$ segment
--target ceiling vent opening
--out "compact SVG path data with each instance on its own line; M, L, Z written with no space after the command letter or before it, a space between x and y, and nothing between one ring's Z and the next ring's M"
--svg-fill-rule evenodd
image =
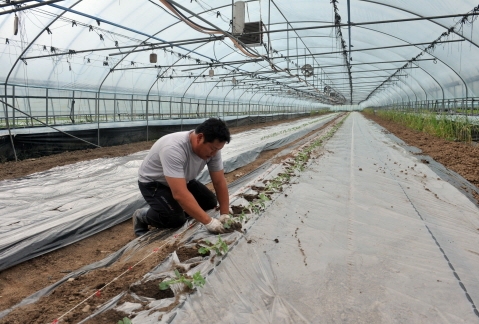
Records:
M263 42L263 35L262 31L263 31L262 27L263 25L262 21L257 21L259 22L248 22L244 24L244 29L242 34L238 36L238 39L247 46L250 47L255 47L262 46Z

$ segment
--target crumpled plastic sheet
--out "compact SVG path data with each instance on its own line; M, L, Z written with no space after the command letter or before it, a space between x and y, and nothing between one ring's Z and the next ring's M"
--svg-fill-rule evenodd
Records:
M187 273L190 277L198 271L207 278L224 262L228 261L228 256L235 253L235 249L249 232L262 215L251 213L247 222L243 224L243 234L237 232L221 235L223 240L229 244L229 251L224 255L217 255L213 254L209 257L191 259L181 263L178 259L175 252L168 258L149 273L142 280L132 285L141 284L148 284L151 280L174 278L173 270L179 267L189 269ZM159 300L150 299L127 291L131 298L138 300L138 303L123 303L116 305L117 301L125 294L123 293L113 298L97 311L81 323L87 322L88 320L109 309L113 309L127 313L134 323L168 323L176 321L176 316L182 312L182 308L186 306L190 299L190 295L181 294L181 287L174 287L175 297L179 298L175 308L171 311L164 311L165 307L175 305L175 298ZM284 172L284 165L269 164L261 168L261 172L253 172L252 176L239 179L234 187L238 188L230 198L231 206L236 205L248 206L249 201L244 198L242 194L251 193L251 185L264 187L264 181L276 177L279 173ZM185 245L205 239L215 242L217 239L207 232L193 229L190 236L185 235L183 241ZM296 147L303 144L309 140L316 139L318 135L325 135L327 131L321 131L296 144ZM283 194L279 192L269 194L271 200L265 202L265 208ZM149 300L146 311L141 306L140 301ZM277 155L289 154L293 149L286 148ZM199 288L195 294L201 294L203 288ZM226 322L230 322L232 318L225 318ZM182 232L188 225L178 232ZM264 267L270 267L266 263ZM222 318L219 322L224 322Z
M164 311L175 299L149 300L149 310L142 310L139 303L130 302L116 305L125 292L112 299L90 317L112 308L128 313L133 323L300 323L341 322L382 323L398 322L417 323L476 323L479 319L476 303L479 299L479 249L479 210L462 192L443 179L408 148L400 145L378 127L354 112L331 139L313 157L303 172L297 171L283 191L272 194L263 211L244 224L244 234L236 233L221 235L231 246L226 256L208 257L180 262L175 253L142 278L138 284L159 278L170 278L176 265L189 266L188 276L200 271L206 278L207 284L190 295L180 294L178 286L174 290L179 298L179 304L170 311ZM264 186L263 180L271 179L285 170L283 165L271 165L263 172L242 185L231 200L231 204L247 204L241 193L253 193L251 185ZM188 244L206 238L214 242L215 237L199 226L183 237L183 243ZM145 297L132 295L133 299L145 301Z
M8 309L0 312L0 318L4 317L14 309L29 304L36 302L39 298L49 294L59 286L69 279L77 277L92 270L108 266L120 260L120 258L127 259L151 241L158 241L170 238L178 233L180 233L190 226L191 222L187 222L180 230L176 231L173 229L166 231L151 231L145 235L132 241L122 248L103 259L72 272L53 284L40 290L24 299L22 301ZM229 192L233 195L230 198L232 205L236 203L242 204L245 206L249 203L240 197L247 189L247 185L259 177L264 177L265 174L269 174L278 166L270 164L272 162L266 162L262 166L228 185ZM286 147L275 156L282 156L290 153L298 147L324 133L326 131L320 130L290 146ZM115 307L117 303L125 293L121 293L106 303L90 316L85 321L105 311ZM124 303L130 306L122 306L117 309L131 314L138 306L138 304ZM197 240L206 237L207 233L201 232L193 237L187 237L188 241ZM166 302L168 306L172 301L162 301L159 308L163 308ZM210 216L215 217L218 213L213 211L209 211ZM141 300L145 300L133 294L132 297ZM171 267L172 263L168 261L166 266ZM254 223L254 220L250 220L249 227ZM186 262L198 262L193 259ZM164 264L160 264L159 267L164 267ZM185 267L185 263L180 266ZM234 244L238 243L237 239Z
M169 230L157 231L150 231L147 235L143 236L132 241L120 249L101 260L98 261L71 272L56 282L40 290L29 296L10 308L0 312L0 319L10 313L13 309L33 303L40 299L42 297L48 295L58 287L69 279L78 277L93 270L101 268L107 267L119 260L122 257L126 259L144 246L149 241L159 241L167 238L174 233L174 229Z
M143 151L124 157L98 159L54 168L48 171L37 173L20 179L0 181L0 209L2 213L2 224L0 224L0 271L24 261L78 241L129 219L134 211L146 205L137 187L137 171L147 152ZM233 135L233 141L222 150L226 172L240 167L254 160L262 150L271 149L285 145L311 131L320 127L335 117L336 114L316 117L313 122L297 121L272 127L268 127L252 132ZM204 183L209 182L209 175L204 173L197 178Z
M158 323L160 318L165 317L165 320L172 315L164 309L175 303L176 296L178 298L177 305L183 305L189 296L181 293L185 287L181 284L174 284L169 287L173 290L175 297L156 300L156 299L138 295L130 291L123 292L108 301L92 314L79 323L84 323L105 311L112 309L128 313L130 317L135 317L135 323ZM199 272L206 278L222 261L228 255L229 251L224 255L216 255L214 251L211 251L211 255L206 257L196 257L182 262L181 263L175 251L171 254L161 263L149 272L140 280L131 286L142 285L161 279L167 280L175 277L174 269L181 267L187 271L182 274L192 277L194 273ZM197 242L207 239L214 244L219 239L210 233L201 225L197 223L191 227L189 222L172 234L169 238L171 242L174 241L182 246L194 246ZM237 243L242 234L238 232L235 232L221 235L222 240L233 245ZM127 302L117 305L119 300L127 294L134 300L139 303ZM213 217L219 216L217 211L211 211L207 212ZM138 239L142 240L147 240L150 233ZM148 303L145 308L141 303L145 301Z
M273 201L223 262L208 276L207 285L191 296L164 321L170 323L324 323L339 322L372 323L478 323L479 283L479 209L461 191L442 179L426 164L393 141L358 113L353 113L323 149L323 155L313 161L285 191Z

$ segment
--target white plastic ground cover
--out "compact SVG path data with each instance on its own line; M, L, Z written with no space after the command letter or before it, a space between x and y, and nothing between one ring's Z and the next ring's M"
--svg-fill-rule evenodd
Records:
M353 113L324 148L324 155L315 161L300 175L299 179L271 204L222 263L208 276L207 285L188 297L173 318L168 317L170 323L322 323L343 322L368 323L479 323L479 271L479 209L457 189L441 179L415 156L397 145L369 121L357 113Z
M145 253L144 247L150 245L154 242L160 242L164 239L171 243L181 243L187 246L188 242L192 242L207 238L213 242L218 240L202 228L197 223L193 228L190 221L178 230L172 229L168 231L151 231L146 235L132 241L122 248L104 259L83 267L70 273L58 281L29 296L16 305L0 313L0 318L4 317L14 309L35 302L40 298L50 293L70 278L75 278L92 270L108 266L117 262L126 262L132 254ZM207 276L215 266L221 263L222 256L215 257L213 252L211 258L206 257L201 260L197 258L179 262L175 251L168 258L135 284L149 284L149 281L159 278L165 278L172 275L172 268L179 267L191 270L189 276L198 271ZM127 303L117 306L118 302L127 292L122 292L104 304L91 315L85 321L105 311L113 308L130 314L134 314L137 320L156 322L158 316L166 315L173 318L176 313L168 314L164 311L156 312L153 309L160 309L174 303L174 298L159 301L151 300L150 309L145 312L137 311L138 304ZM252 184L257 183L259 179L271 179L284 169L279 164L266 163L259 168L229 185L231 207L240 205L247 206L248 202L242 196ZM326 134L329 128L325 128L312 134L291 146L286 147L276 156L282 156L298 150L298 148L317 138ZM231 249L238 243L241 236L238 232L222 235L223 239L229 244ZM248 224L243 223L243 231L247 232L250 227L254 225L257 215L250 215ZM130 294L133 299L143 301L148 297ZM178 290L175 294L183 303L186 297ZM213 218L218 216L218 211L207 211ZM199 262L205 262L204 264L197 266ZM176 288L182 289L177 284Z
M2 215L2 222L0 226L0 270L72 243L129 219L136 209L146 205L137 187L137 171L147 151L133 154L125 157L98 159L55 168L16 180L0 181L0 208ZM226 172L231 171L253 161L261 151L278 147L289 143L309 132L322 126L337 115L333 114L314 118L314 122L301 120L272 127L267 127L251 132L234 135L231 144L226 145L222 151ZM208 177L203 175L198 178L204 182L208 182Z
M158 280L167 280L174 277L173 269L185 269L187 275L191 277L198 271L207 278L227 257L244 236L242 234L247 233L254 225L264 209L282 193L276 190L268 192L269 201L263 201L264 205L256 212L246 214L247 220L243 222L242 233L236 231L231 233L221 235L223 241L229 245L229 251L221 256L212 251L211 256L197 257L181 262L175 251L161 263L131 286L141 285L149 287L158 285ZM136 294L130 290L123 292L107 301L92 314L79 323L84 323L105 311L112 309L126 313L129 318L134 318L134 323L156 323L160 322L169 323L176 317L176 309L183 306L189 294L183 293L184 285L176 284L172 286L175 297L159 300ZM264 186L263 182L275 178L280 172L284 172L284 165L271 164L267 167L263 168L258 172L254 172L256 176L244 177L239 180L238 189L231 193L230 199L231 207L248 206L249 201L244 198L243 194L251 192L251 185ZM205 239L216 242L218 238L204 230L198 223L193 226L186 224L168 239L185 246L194 246ZM300 142L299 147L306 145L313 140L325 135L331 127L319 131ZM278 154L282 155L286 152L297 151L297 146L293 149L287 148ZM118 302L127 294L129 302ZM142 237L140 241L148 241L149 237ZM144 302L148 303L145 308ZM151 231L148 235L154 234Z

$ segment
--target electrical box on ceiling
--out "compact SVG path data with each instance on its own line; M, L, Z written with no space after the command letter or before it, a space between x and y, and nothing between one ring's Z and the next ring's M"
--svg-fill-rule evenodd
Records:
M254 22L245 22L245 3L242 1L235 1L233 8L233 35L237 38L244 44L249 47L255 47L263 45L263 25L262 21Z
M244 29L245 21L245 3L242 1L237 1L234 3L233 10L233 34L242 34Z

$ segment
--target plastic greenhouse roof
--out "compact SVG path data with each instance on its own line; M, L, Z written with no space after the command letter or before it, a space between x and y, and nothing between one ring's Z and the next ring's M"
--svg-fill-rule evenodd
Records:
M299 102L333 105L354 104L366 106L405 101L476 97L479 93L479 39L477 24L473 23L479 13L479 4L473 0L395 1L364 0L348 1L299 1L273 0L245 1L245 22L263 22L263 45L251 48L243 44L246 35L232 32L233 2L224 0L128 1L35 0L13 1L1 0L0 5L0 81L7 89L7 85L25 85L80 90L192 97L196 98L263 101L272 96ZM18 33L14 36L14 21L18 16ZM150 63L151 53L157 54L157 63Z

